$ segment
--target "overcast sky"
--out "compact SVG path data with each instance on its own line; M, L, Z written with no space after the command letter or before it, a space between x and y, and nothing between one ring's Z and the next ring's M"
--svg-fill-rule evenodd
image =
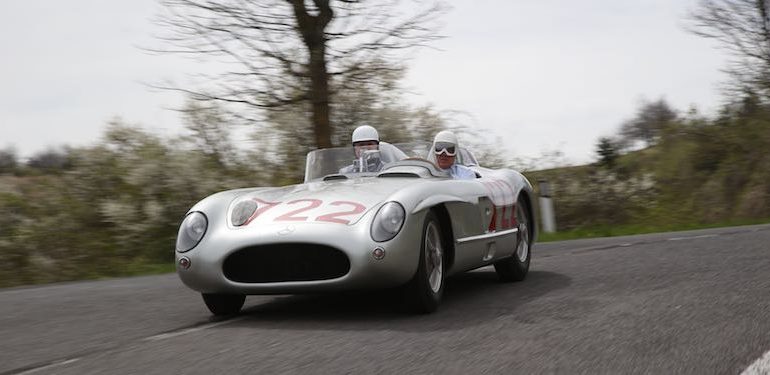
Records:
M449 37L435 44L440 50L421 50L411 62L405 85L418 94L409 98L415 103L433 103L437 109L462 111L469 114L468 125L490 129L506 141L513 156L532 157L546 151L561 150L571 162L592 162L597 138L614 134L622 121L631 117L642 99L654 100L662 96L682 112L693 105L710 114L722 100L717 85L725 78L720 71L726 57L710 42L685 31L687 13L697 5L696 0L526 0L451 0L453 10L445 16L443 34ZM108 1L90 0L3 0L0 4L0 148L13 145L23 157L57 144L88 145L100 139L107 121L116 116L160 134L169 135L182 131L178 114L166 108L177 107L183 100L177 93L150 91L143 83L167 80L180 81L197 67L178 57L149 55L137 47L158 45L152 35L159 30L149 21L160 10L155 0Z

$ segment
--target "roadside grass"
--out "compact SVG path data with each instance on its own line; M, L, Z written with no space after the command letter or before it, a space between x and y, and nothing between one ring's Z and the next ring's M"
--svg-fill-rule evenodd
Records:
M551 242L567 240L604 237L610 237L643 234L693 230L737 226L764 224L770 223L770 218L763 219L739 220L724 221L716 223L704 224L693 223L691 224L667 225L632 225L610 226L599 226L588 228L582 228L568 231L551 233L540 232L538 236L538 242Z

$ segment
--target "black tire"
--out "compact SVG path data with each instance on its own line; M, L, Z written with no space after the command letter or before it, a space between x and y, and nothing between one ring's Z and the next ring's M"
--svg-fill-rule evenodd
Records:
M444 290L446 273L445 244L439 221L434 212L429 211L424 221L422 232L418 266L414 276L405 287L405 294L407 305L411 311L419 313L430 313L436 311L443 296Z
M531 258L531 253L533 233L533 224L532 219L529 214L527 202L519 197L516 206L516 219L518 224L519 230L517 235L516 248L511 256L500 260L494 263L495 270L500 280L507 282L520 281L525 279L528 272Z
M238 313L241 309L245 301L245 295L239 294L209 294L203 293L202 296L205 303L208 308L214 315L218 316L233 315Z

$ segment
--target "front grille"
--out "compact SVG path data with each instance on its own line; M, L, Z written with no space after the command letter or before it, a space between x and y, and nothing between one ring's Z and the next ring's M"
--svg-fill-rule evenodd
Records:
M308 281L334 279L343 276L350 271L350 261L343 252L330 246L302 243L285 243L266 245L254 246L241 249L228 256L223 265L224 274L229 280L245 283L262 283L296 281Z

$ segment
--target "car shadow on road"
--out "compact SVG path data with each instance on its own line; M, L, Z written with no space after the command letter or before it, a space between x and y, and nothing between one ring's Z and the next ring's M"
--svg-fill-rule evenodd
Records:
M517 309L553 291L567 287L570 283L570 278L558 273L543 271L531 271L524 282L504 283L499 281L493 269L487 268L454 276L448 280L443 301L438 311L432 314L414 314L404 308L402 292L398 289L365 292L277 297L266 303L248 306L249 301L237 319L228 327L258 327L262 329L333 330L441 331L464 328L501 317L515 315Z

